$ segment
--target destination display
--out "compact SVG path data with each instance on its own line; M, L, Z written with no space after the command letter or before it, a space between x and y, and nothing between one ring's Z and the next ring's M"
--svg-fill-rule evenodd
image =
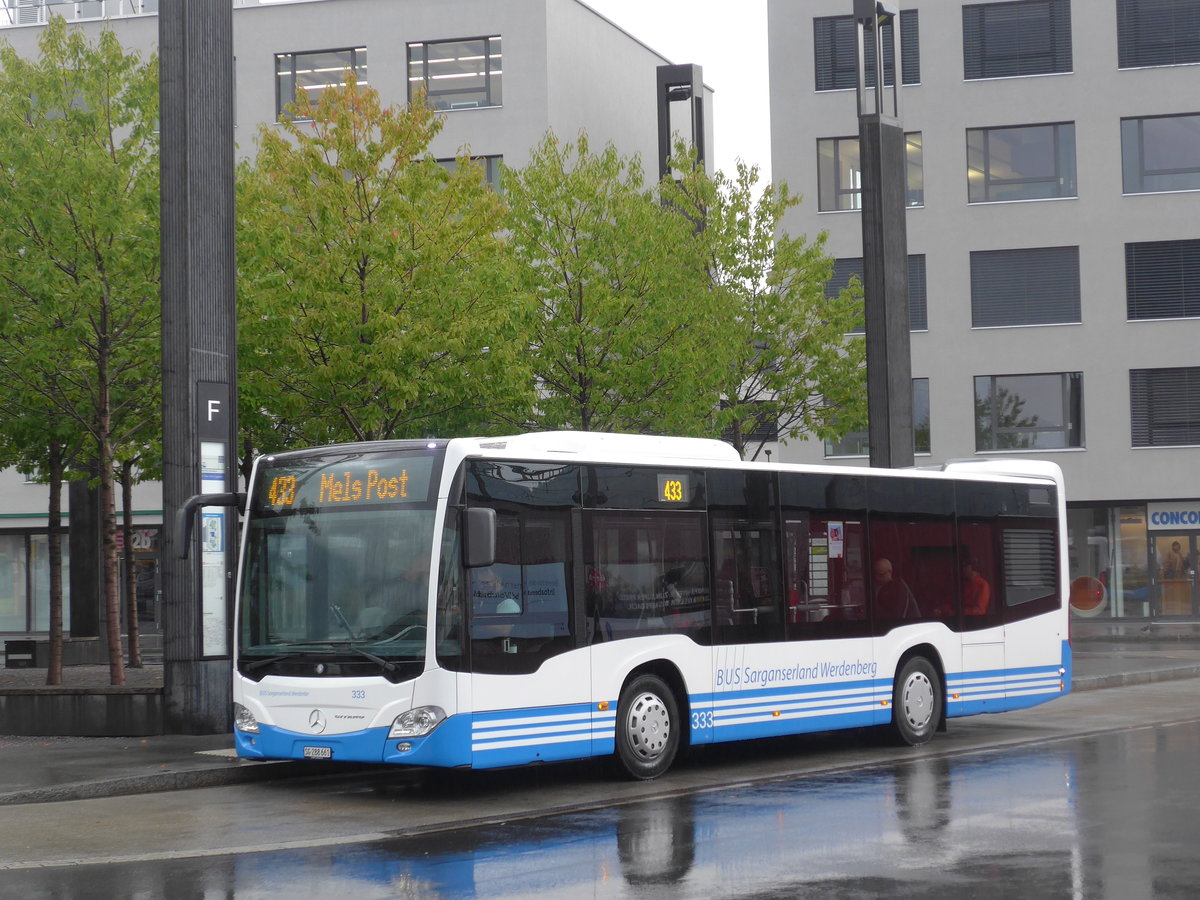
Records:
M659 474L657 478L658 488L658 499L663 502L676 503L683 503L691 496L690 485L690 476L686 474L679 474L665 475Z
M279 511L298 509L342 508L411 502L420 503L429 501L434 460L432 454L356 454L352 456L316 456L309 459L283 461L278 464L267 464L261 468L255 492L255 506L260 509Z

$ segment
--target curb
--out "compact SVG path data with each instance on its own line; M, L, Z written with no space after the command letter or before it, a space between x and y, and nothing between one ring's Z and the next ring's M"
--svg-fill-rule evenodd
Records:
M227 786L324 773L330 774L348 770L351 764L333 766L303 761L252 761L239 759L231 762L229 768L214 768L189 771L161 772L88 782L79 782L0 793L0 806L96 799L197 788Z
M1195 665L1175 667L1158 670L1117 673L1089 677L1072 680L1072 691L1083 691L1140 684L1200 677L1200 664Z

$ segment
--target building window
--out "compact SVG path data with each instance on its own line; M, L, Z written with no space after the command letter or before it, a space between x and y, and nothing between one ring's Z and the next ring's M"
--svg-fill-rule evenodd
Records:
M424 88L427 103L434 109L449 110L502 106L502 57L500 36L478 38L408 44L409 94L410 102L418 88Z
M931 452L930 407L929 378L913 378L912 383L912 407L914 438L914 452L918 454L927 454ZM831 457L870 456L869 434L866 430L847 434L838 441L825 440L825 456Z
M1200 317L1200 240L1171 241L1131 243L1125 245L1126 267L1127 311L1129 320Z
M859 137L818 138L818 210L823 211L860 210L862 205L862 170ZM920 206L924 205L923 188L923 142L921 132L906 133L907 186L906 201L908 206Z
M475 156L471 158L471 162L477 165L482 169L485 181L495 190L499 191L500 186L502 155L489 155L487 156ZM436 161L449 173L453 173L457 168L459 161L455 158L443 158Z
M358 83L368 84L366 47L353 48L297 53L276 54L276 95L277 119L287 115L286 107L296 101L298 91L304 91L315 107L324 89L344 84L346 70L352 71Z
M976 451L1064 449L1083 446L1082 409L1082 372L1044 374L979 376L975 377Z
M814 18L814 49L817 91L855 89L857 79L857 33L853 15ZM902 80L904 84L918 84L920 80L918 10L900 10ZM894 30L890 22L883 27L885 86L894 85ZM874 42L868 41L864 45L865 63L865 77L868 87L875 87L875 75Z
M968 176L968 199L971 203L1000 202L1072 197L1077 196L1074 122L1054 124L978 129L967 129Z
M1192 114L1123 119L1121 124L1124 193L1200 190L1200 114Z
M989 3L963 6L963 30L964 77L969 80L1072 72L1072 58L1070 0L1023 0L1019 2Z
M1187 446L1200 444L1200 367L1170 368L1130 370L1130 394L1132 442L1133 447Z
M1117 0L1118 56L1120 68L1172 65L1200 62L1200 4L1193 0Z
M1054 324L1078 324L1081 320L1079 253L1077 246L991 251L974 251L970 253L972 324L975 328Z
M927 312L926 264L924 255L908 255L908 297L910 324L910 330L921 331L928 329ZM863 280L863 258L840 258L835 261L833 275L825 285L825 296L831 298L835 297L845 288L849 286L852 277L858 277L860 284ZM860 334L865 332L864 324L860 322L851 333Z

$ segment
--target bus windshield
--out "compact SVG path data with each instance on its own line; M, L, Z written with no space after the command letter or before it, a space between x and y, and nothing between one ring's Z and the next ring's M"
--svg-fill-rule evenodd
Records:
M239 651L243 671L263 670L289 674L288 664L338 659L392 671L396 662L420 662L424 657L429 589L429 569L433 548L436 457L430 452L349 452L264 459L252 490L242 588Z

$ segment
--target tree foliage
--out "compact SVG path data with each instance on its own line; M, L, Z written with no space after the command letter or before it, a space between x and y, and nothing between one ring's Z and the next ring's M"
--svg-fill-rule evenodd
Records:
M5 407L48 417L71 436L63 445L88 443L98 466L104 534L104 592L108 617L111 681L123 684L118 597L113 474L121 459L140 454L155 442L159 429L159 277L157 127L158 63L124 51L113 33L105 31L93 42L55 17L42 34L38 60L24 60L9 47L0 48L0 185L0 277L8 318L0 339L0 388L13 402ZM22 456L35 459L37 438L31 434Z
M260 128L257 160L240 168L238 201L240 413L251 447L270 448L291 444L460 434L493 429L498 422L521 418L532 398L525 354L521 345L522 311L511 295L511 272L502 242L503 204L464 151L451 172L428 154L442 121L420 101L398 108L382 108L377 93L348 76L343 87L324 90L316 107L303 94L280 125Z
M711 293L705 289L692 224L660 203L656 193L645 186L639 159L622 157L611 144L594 153L583 133L574 144L561 142L552 132L543 139L524 168L506 173L502 186L510 208L509 224L514 255L522 271L522 291L535 306L529 346L536 370L540 400L531 427L659 433L702 434L707 428L715 386L713 369L723 331Z
M813 437L833 439L866 425L865 352L862 338L846 338L862 315L861 287L857 282L834 297L825 296L825 285L832 274L834 260L825 253L825 233L812 240L783 233L782 222L786 211L801 201L783 183L759 187L759 169L739 162L735 176L707 173L679 146L673 166L683 177L663 185L670 206L692 222L703 257L707 289L730 339L719 345L728 356L712 363L721 376L719 402L713 403L715 431L731 441L741 455L757 458L777 427L780 441Z

